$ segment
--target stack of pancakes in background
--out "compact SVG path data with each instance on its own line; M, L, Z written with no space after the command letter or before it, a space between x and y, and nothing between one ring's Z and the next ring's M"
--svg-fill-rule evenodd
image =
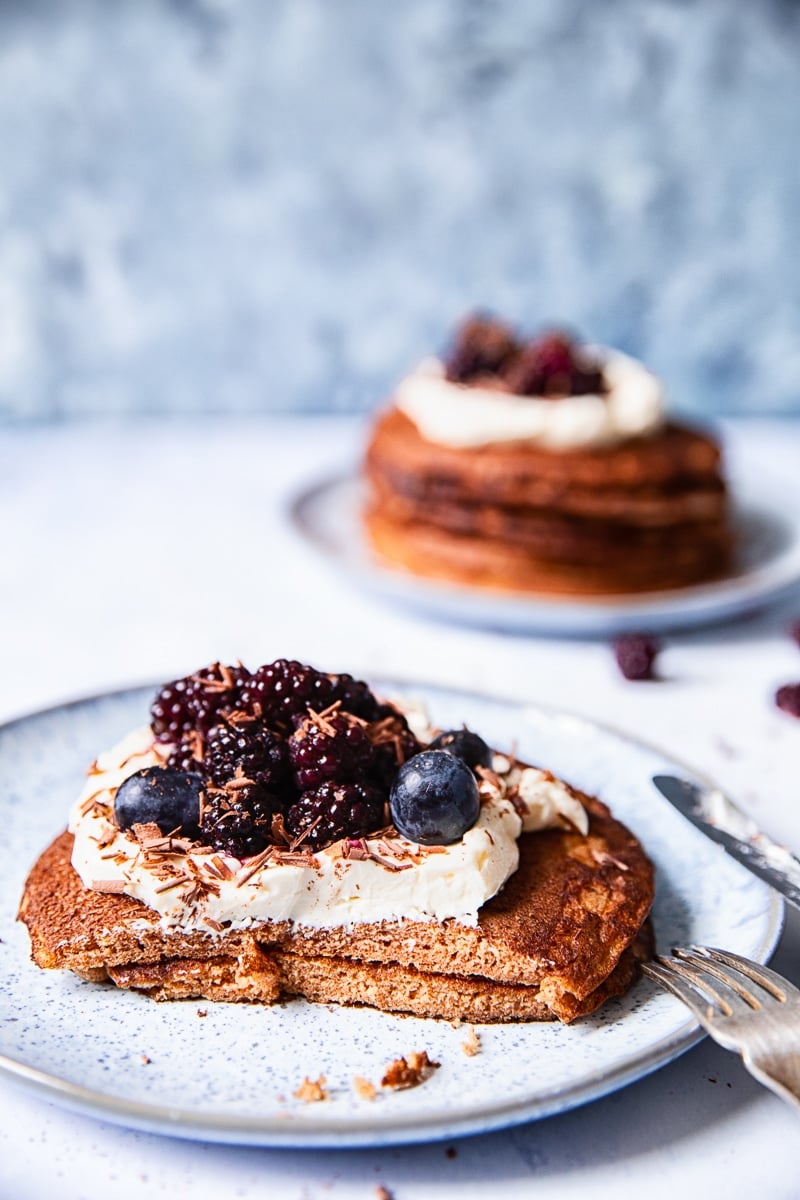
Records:
M579 399L579 416L595 423L602 406L613 407L620 361L632 368L626 374L646 390L658 381L632 360L595 348L577 346L562 334L551 334L526 343L497 321L474 317L463 326L432 390L430 368L422 372L421 404L446 390L453 435L439 438L418 415L420 408L401 403L404 384L374 425L365 460L369 493L364 518L370 543L382 561L423 576L520 592L598 596L674 589L718 578L731 567L732 537L720 450L711 436L649 411L648 419L596 433L584 442L557 408ZM567 434L551 436L544 410L544 436L459 435L458 397L473 406L478 396L489 406L513 398L512 418L525 422L524 399L541 415L544 401Z

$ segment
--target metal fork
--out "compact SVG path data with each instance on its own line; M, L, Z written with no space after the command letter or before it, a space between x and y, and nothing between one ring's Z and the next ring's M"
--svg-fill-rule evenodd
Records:
M685 1003L711 1037L724 1048L739 1052L749 1073L800 1111L800 989L772 970L733 953L713 948L694 945L689 948L673 948L671 959L659 956L657 960L643 964L644 974L660 983Z

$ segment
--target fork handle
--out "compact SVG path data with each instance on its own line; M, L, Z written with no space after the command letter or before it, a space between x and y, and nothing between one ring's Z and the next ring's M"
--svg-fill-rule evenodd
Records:
M783 1099L800 1110L800 1052L769 1055L762 1052L754 1057L746 1053L742 1054L744 1064L753 1076Z

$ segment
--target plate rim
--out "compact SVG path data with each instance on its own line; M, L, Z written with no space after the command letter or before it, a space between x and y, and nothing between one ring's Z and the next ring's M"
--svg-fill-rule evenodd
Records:
M760 604L773 603L800 584L800 520L779 509L766 490L758 497L749 495L746 480L732 486L732 494L739 493L739 499L734 501L734 511L742 515L764 514L778 521L791 534L789 544L760 565L733 576L676 589L595 598L507 592L494 588L472 588L464 584L428 578L371 560L362 536L357 544L364 561L350 560L329 543L308 517L308 509L321 498L365 486L357 467L328 472L308 481L291 495L286 506L286 515L295 532L326 562L343 574L348 568L367 588L383 597L410 601L425 611L472 624L497 624L506 619L511 629L551 631L567 635L591 635L616 628L630 628L633 621L656 622L662 629L710 624L746 613ZM482 606L493 610L489 617L478 613Z
M457 1120L431 1122L430 1115L396 1114L390 1123L353 1123L351 1115L316 1125L306 1119L295 1125L293 1115L265 1119L198 1110L148 1101L131 1100L68 1080L0 1052L0 1075L45 1100L122 1127L186 1139L228 1144L309 1149L358 1148L427 1143L499 1130L571 1110L643 1078L682 1055L707 1036L690 1013L682 1023L643 1052L569 1086L554 1088L525 1103L515 1100L486 1109L477 1105L461 1111ZM658 754L703 784L715 786L713 779L655 743L578 712L533 700L510 698L496 693L400 676L373 674L376 684L453 694L478 702L505 704L583 725L626 744ZM29 722L95 704L148 694L160 684L139 683L86 694L27 712L0 723L0 737ZM768 962L780 939L784 921L784 902L777 893L762 882L768 901L764 911L766 926L758 951L759 961Z

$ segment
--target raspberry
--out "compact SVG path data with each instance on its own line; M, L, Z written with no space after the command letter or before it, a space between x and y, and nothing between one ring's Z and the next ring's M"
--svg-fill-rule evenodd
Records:
M366 784L326 782L314 789L305 791L289 809L286 816L286 827L292 837L297 838L304 834L303 843L318 850L344 837L356 838L365 836L384 825L386 818L385 812L386 796L383 791Z
M281 800L260 785L239 788L209 789L203 810L201 832L203 842L225 853L241 859L260 853L271 841L272 818L283 810Z
M481 376L499 374L505 363L517 351L517 343L512 331L500 321L485 316L477 315L466 320L456 334L452 348L446 360L446 378L452 382L465 383Z
M236 727L230 724L223 724L212 730L208 737L205 754L206 768L214 784L221 787L237 776L252 780L271 792L279 794L288 781L289 763L286 742L277 734L261 725Z
M347 714L337 713L317 722L310 718L301 724L289 741L289 754L294 771L294 781L300 791L315 788L327 781L347 782L368 773L377 753L363 725L348 719Z
M647 634L632 633L618 636L613 643L613 647L617 662L624 677L629 680L648 680L654 678L653 667L660 648L659 644L655 638Z
M183 734L196 731L204 735L217 723L219 711L236 707L240 690L249 673L241 666L231 667L216 663L194 674L167 684L159 691L151 707L151 725L158 741L179 743Z
M775 697L775 702L778 708L792 716L800 718L800 683L782 685L777 691Z

